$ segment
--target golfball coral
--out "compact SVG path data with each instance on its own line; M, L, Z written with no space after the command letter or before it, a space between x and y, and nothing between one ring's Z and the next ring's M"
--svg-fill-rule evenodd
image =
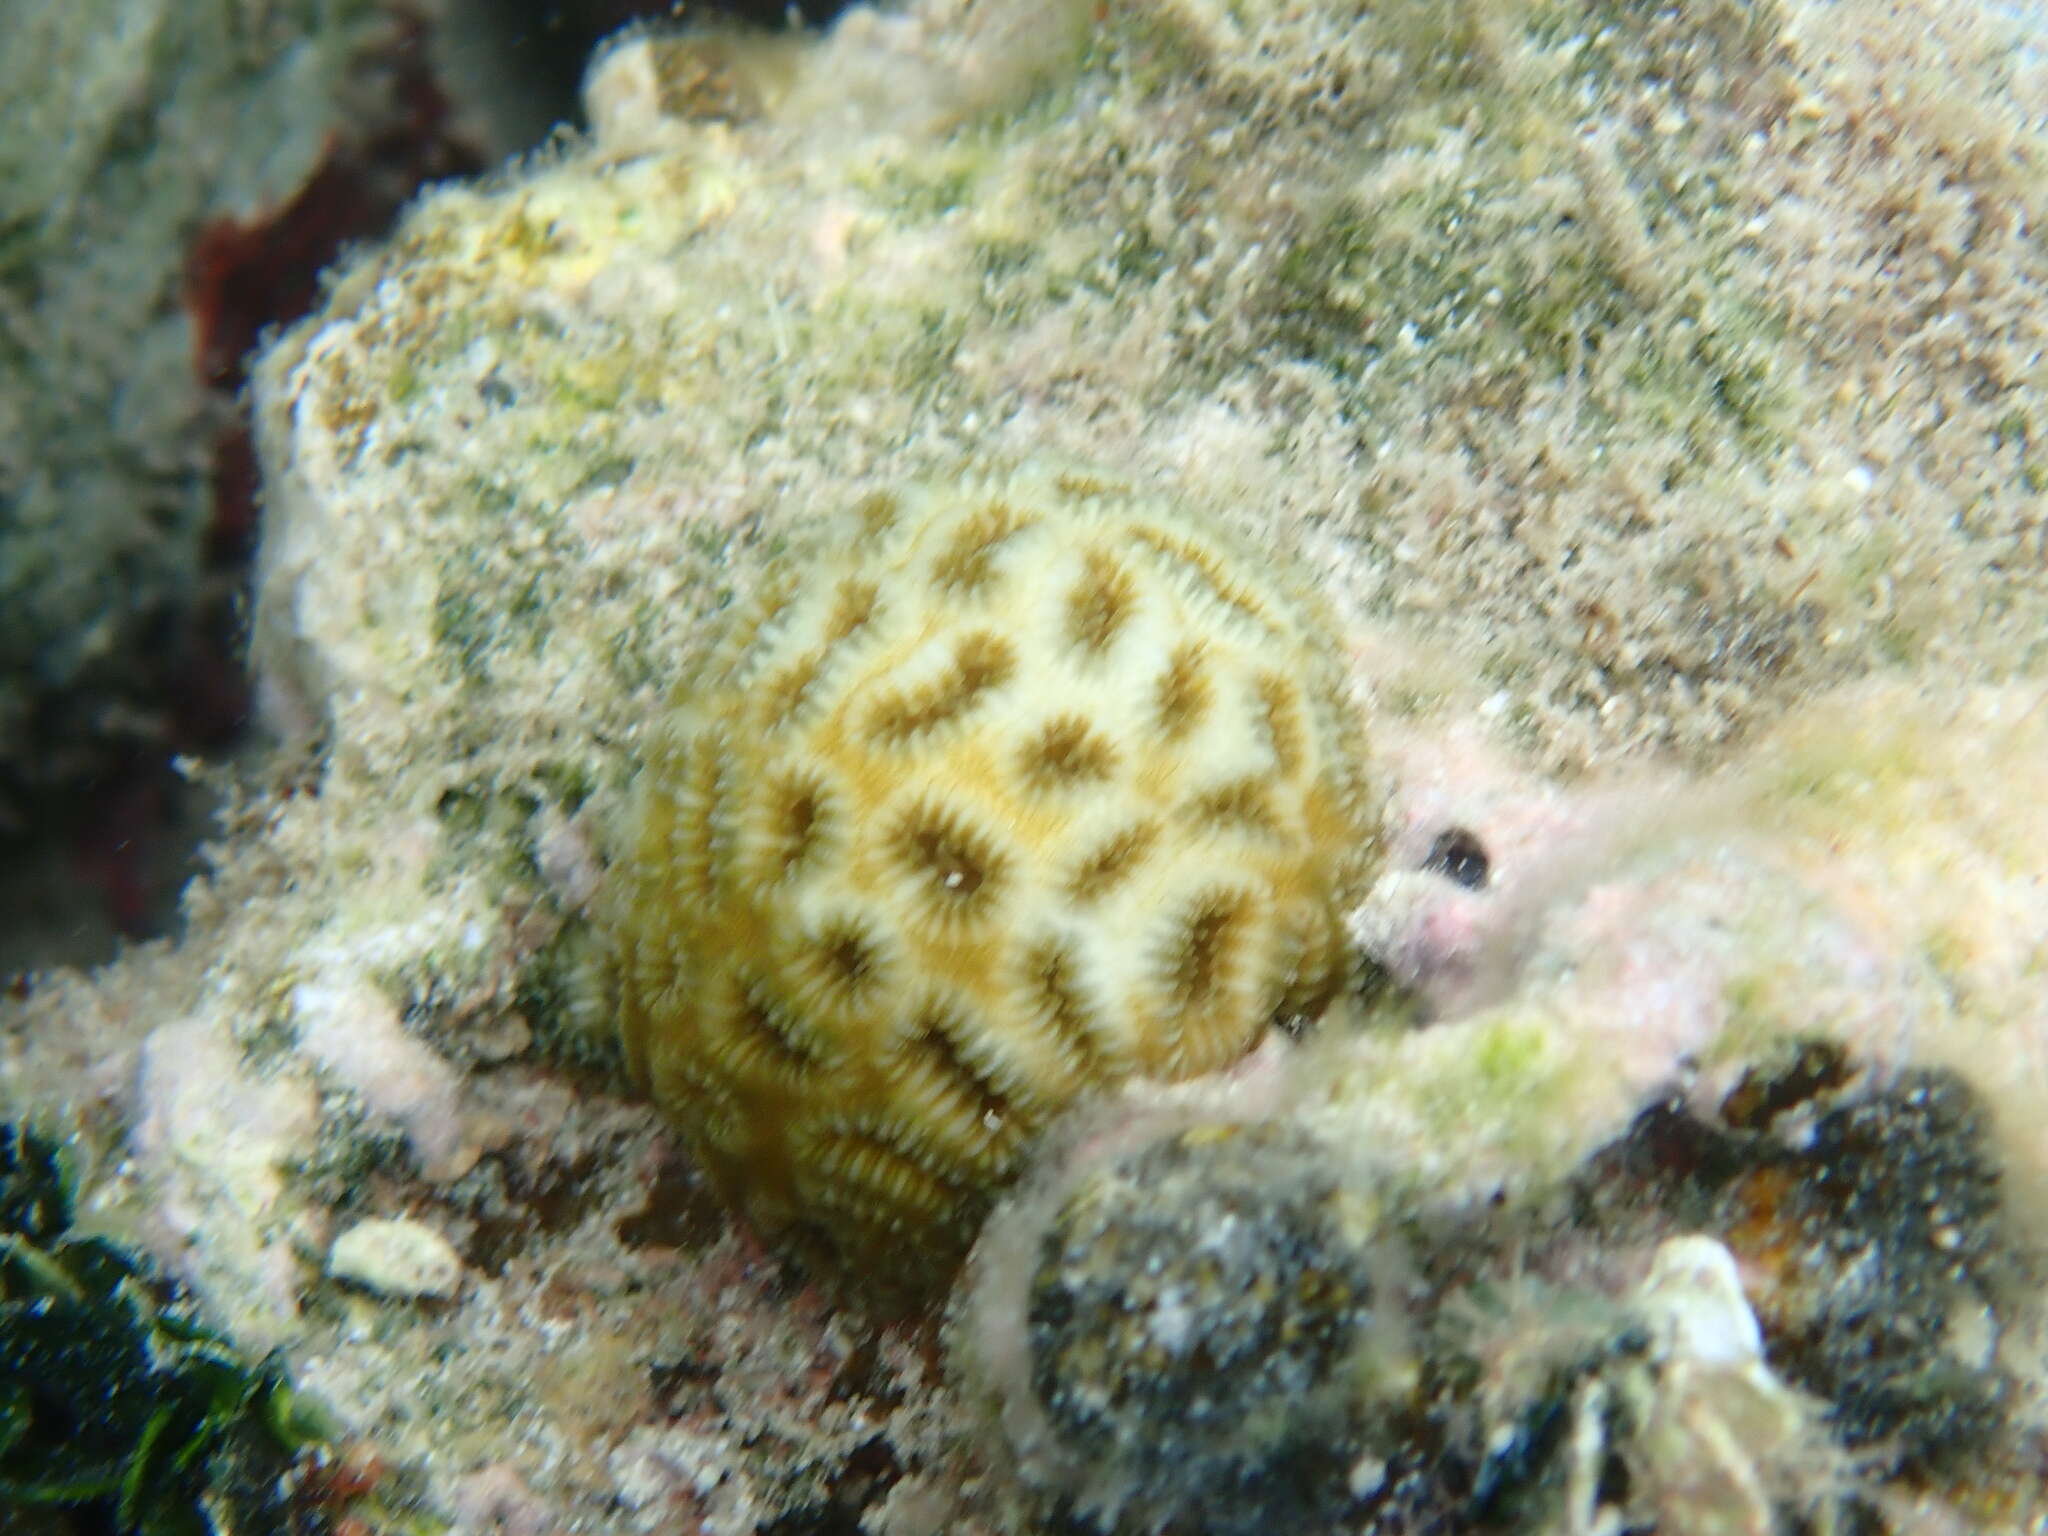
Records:
M1076 1097L1135 1075L1177 1079L1233 1062L1271 1022L1316 1012L1344 973L1340 918L1369 874L1378 846L1327 617L1303 581L1183 512L1092 476L1065 474L922 487L870 497L827 537L773 563L676 700L638 779L607 917L627 1060L756 1228L886 1288L942 1275L1042 1127Z

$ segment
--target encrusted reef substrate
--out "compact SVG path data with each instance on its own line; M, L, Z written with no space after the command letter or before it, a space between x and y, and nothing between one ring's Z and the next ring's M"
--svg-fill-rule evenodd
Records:
M411 1529L1021 1531L916 1332L871 1330L753 1246L622 1082L580 1003L610 818L704 641L822 513L968 465L1099 464L1252 540L1306 551L1329 595L1392 801L1387 871L1348 924L1408 1002L1357 1039L1326 1030L1308 1083L1262 1099L1261 1051L1219 1085L1233 1122L1286 1116L1274 1146L1339 1146L1329 1196L1295 1153L1274 1185L1217 1173L1254 1205L1292 1190L1302 1214L1224 1257L1400 1307L1232 1375L1250 1391L1365 1354L1393 1402L1416 1402L1401 1361L1461 1359L1445 1303L1496 1271L1484 1224L1440 1249L1399 1214L1438 1212L1454 1238L1495 1199L1535 1229L1525 1298L1584 1298L1596 1364L1491 1392L1447 1384L1438 1441L1348 1427L1352 1394L1323 1395L1313 1435L1273 1423L1263 1445L1461 1446L1503 1424L1531 1448L1446 1492L1505 1522L1671 1506L1690 1463L1644 1432L1682 1365L1721 1423L1757 1413L1785 1456L1750 1461L1766 1497L1710 1507L1807 1511L1812 1469L1846 1455L1880 1530L2024 1530L2039 1514L2021 1468L2043 1374L2034 1293L1996 1278L2045 1233L2041 987L2048 750L2040 692L2040 133L2031 55L1970 6L1640 7L1121 3L1102 8L935 0L761 51L650 35L618 47L591 83L594 131L488 183L440 189L267 354L254 383L268 504L254 653L283 745L237 788L183 934L92 977L48 977L0 1014L6 1096L76 1130L84 1222L144 1240L252 1356L271 1345L390 1466L390 1506ZM1810 1234L1864 1219L1759 1178L1678 1187L1683 1223L1625 1167L1584 1227L1542 1200L1659 1106L1707 1152L1792 1169L1802 1130L1934 1148L1916 1188L1977 1193L1995 1168L1998 1219L1954 1227L1981 1308L1931 1264L1910 1282L1949 1323L1940 1354L1846 1327ZM1161 1519L1141 1380L1104 1400L1140 1460L1075 1519ZM1753 1122L1729 1106L1742 1081L1773 1083L1784 1040L1818 1041L1847 1064ZM1284 1259L1310 1242L1378 1241L1390 1218L1413 1276ZM1398 1487L1355 1458L1301 1487L1361 1521ZM1662 742L1718 774L1606 776L1626 752ZM1763 1349L1708 1373L1673 1311ZM1978 1115L1916 1121L1895 1093L1956 1082ZM1261 1324L1226 1312L1187 1326L1227 1353ZM1556 1406L1572 1459L1517 1405ZM1845 1372L1865 1345L1894 1354L1896 1375ZM1078 1362L1060 1414L1095 1424ZM1101 1290L1072 1284L1071 1317L1102 1316ZM1985 1435L1956 1473L1950 1422ZM1976 1394L1947 1414L1950 1356Z
M949 1327L955 1366L1029 1522L1114 1533L1660 1530L1686 1536L1917 1529L1919 1518L1963 1518L2017 1530L2037 1511L2048 1451L2039 1420L2037 1269L2008 1222L1984 1104L1949 1070L1872 1071L1830 1041L1786 1039L1761 1055L1717 1104L1674 1090L1575 1166L1448 1198L1333 1115L1306 1132L1294 1088L1187 1096L1124 1105L1075 1137L1039 1183L997 1210Z
M1028 1519L1099 1531L1407 1529L1736 1531L2026 1529L2041 1513L2044 1332L2038 1297L2043 1177L2036 1106L2043 1073L2041 814L2015 803L1971 834L1977 786L2016 771L2033 786L2048 715L2034 690L1982 696L1932 730L1889 688L1816 709L1722 781L1691 785L1676 822L1667 785L1628 785L1622 847L1556 881L1556 847L1600 848L1617 805L1589 795L1564 817L1541 784L1517 798L1492 770L1397 791L1391 849L1423 864L1437 837L1401 824L1420 807L1492 854L1484 893L1442 872L1384 878L1361 928L1445 965L1454 1011L1415 1027L1416 1000L1197 1086L1137 1094L1078 1123L1035 1181L991 1217L950 1323L950 1353ZM1533 932L1518 911L1532 879L1547 886ZM1507 969L1474 994L1472 956Z

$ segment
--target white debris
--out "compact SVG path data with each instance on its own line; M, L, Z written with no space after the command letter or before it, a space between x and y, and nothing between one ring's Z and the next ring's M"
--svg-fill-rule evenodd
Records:
M330 1248L327 1266L330 1276L355 1283L384 1297L410 1299L452 1296L460 1286L464 1263L446 1238L424 1223L408 1220L373 1219L361 1222L337 1238Z

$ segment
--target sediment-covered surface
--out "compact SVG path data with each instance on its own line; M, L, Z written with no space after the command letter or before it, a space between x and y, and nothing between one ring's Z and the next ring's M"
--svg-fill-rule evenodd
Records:
M82 1219L148 1248L243 1346L281 1358L389 1468L357 1517L390 1530L778 1531L1181 1527L1171 1451L1149 1405L1206 1390L1177 1343L1196 1338L1251 1393L1303 1377L1316 1412L1182 1448L1241 1524L1393 1530L1437 1518L1532 1530L2027 1529L2040 1513L2042 1341L2033 1257L2048 1229L2048 1155L2030 1107L2048 1082L2048 702L2036 654L2048 620L2043 540L2040 60L1976 10L1943 5L1682 8L1264 4L960 5L934 1L800 40L638 38L595 67L591 138L425 200L262 360L254 385L267 503L253 657L280 745L232 801L179 939L35 984L3 1014L7 1101L73 1133L84 1164ZM952 1319L877 1324L737 1229L617 1071L592 925L625 789L720 612L862 495L911 481L1048 465L1104 467L1306 557L1347 624L1345 664L1385 807L1389 871L1349 922L1369 974L1307 1039L1271 1042L1222 1080L1136 1097L1063 1133L992 1228ZM1276 1266L1308 1287L1293 1321L1117 1285L1119 1255L1196 1240L1265 1168L1267 1241L1219 1250L1219 1274ZM1269 1325L1324 1340L1268 1359L1241 1341ZM1149 1154L1162 1206L1119 1214Z

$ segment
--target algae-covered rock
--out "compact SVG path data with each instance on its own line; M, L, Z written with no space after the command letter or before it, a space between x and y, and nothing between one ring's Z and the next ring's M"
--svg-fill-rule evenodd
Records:
M617 43L589 80L592 129L482 183L435 190L263 356L253 386L267 503L252 651L280 747L232 796L182 937L90 977L51 977L0 1016L0 1086L77 1124L101 1220L149 1240L238 1337L279 1345L354 1434L377 1440L415 1517L479 1528L1025 1530L1028 1519L916 1330L874 1331L764 1255L623 1088L592 908L619 885L620 809L710 639L822 516L891 486L1083 463L1310 562L1345 623L1351 690L1389 793L1388 874L1350 918L1365 984L1312 1042L1264 1048L1166 1104L1284 1127L1273 1144L1334 1148L1333 1188L1372 1192L1364 1219L1330 1217L1315 1177L1247 1193L1308 1189L1317 1242L1406 1221L1391 1265L1300 1264L1400 1298L1402 1327L1481 1369L1445 1399L1469 1485L1414 1484L1389 1516L1652 1517L1705 1487L1731 1529L1815 1513L1814 1479L1896 1431L1929 1451L1871 1472L1881 1529L2025 1529L2038 1501L2023 1475L2043 1365L2038 1301L1976 1260L2039 1246L2048 1163L2027 1107L2041 1083L2043 565L2039 557L2042 123L2033 54L1970 7L1459 5L1134 0L1105 7L933 0L772 43L647 32ZM1902 1266L1939 1348L1889 1338L1901 1371L1863 1374L1827 1287L1756 1286L1751 1267L1939 1227L1877 1201L1772 1200L1816 1124L1850 1148L1896 1131L1932 1189L1972 1200L1959 1270ZM426 1223L463 1261L456 1295L394 1307L322 1274L335 1234L374 1220ZM1339 1392L1308 1438L1273 1429L1317 1469L1310 1515L1377 1499L1408 1440L1351 1441ZM1527 1288L1480 1295L1459 1274L1518 1279L1503 1247L1430 1246L1499 1204L1547 1267ZM1654 1268L1685 1222L1734 1257L1742 1301L1704 1248L1694 1330ZM1693 1462L1698 1417L1762 1425L1771 1455ZM1739 1188L1657 1161L1727 1135L1753 1159ZM1854 1396L1873 1439L1813 1434L1808 1402ZM1101 1152L1088 1120L1054 1130L1047 1180ZM1765 1358L1708 1358L1697 1335L1759 1326ZM1187 1336L1229 1341L1289 1312L1189 1318ZM1905 1096L1934 1082L1969 1112L1916 1118ZM1170 1489L1137 1424L1146 1520ZM1165 1090L1140 1087L1115 1111L1145 1125ZM1029 1331L1022 1308L994 1305L975 1326ZM1854 1063L1807 1083L1803 1048ZM1286 1249L1249 1233L1231 1263Z
M2019 1531L2038 1515L2043 1322L2032 1268L2048 1179L2036 1109L2048 1069L2048 1012L2039 993L2048 826L2032 808L2048 753L2048 713L2032 688L1980 695L1946 711L1899 691L1862 690L1811 711L1722 782L1690 785L1683 813L1636 785L1631 839L1617 848L1574 826L1577 867L1548 886L1538 915L1465 915L1461 932L1496 950L1493 1001L1456 987L1457 1009L1422 1024L1370 1020L1192 1089L1143 1089L1085 1116L986 1227L950 1324L952 1359L1028 1519L1048 1514L1107 1534L1172 1530L1195 1513L1217 1529L1401 1531L1435 1523L1528 1532L1643 1523L1696 1536L1873 1520L1893 1532L1973 1511L1973 1528ZM1505 898L1561 850L1502 839L1494 850ZM1482 827L1513 823L1493 785L1455 813ZM1374 899L1415 909L1428 899L1390 879ZM1981 822L1985 783L2021 797ZM1453 905L1471 893L1432 875Z
M433 196L265 365L272 515L257 656L344 745L376 738L402 673L416 730L467 680L486 720L549 710L553 677L577 670L581 708L600 714L682 646L665 584L711 580L691 549L801 518L867 481L1052 454L1119 466L1314 543L1340 566L1352 605L1415 622L1503 692L1505 710L1550 759L1577 764L1646 740L1707 752L1818 680L1901 659L1996 671L2037 642L2044 605L2033 430L2041 323L2022 297L2048 270L2027 231L2040 185L2029 56L1972 8L1869 29L1839 8L1734 7L1707 15L1592 5L1235 8L1164 3L1051 11L1027 48L1000 7L854 14L800 53L639 37L598 63L589 92L597 133L499 187Z

